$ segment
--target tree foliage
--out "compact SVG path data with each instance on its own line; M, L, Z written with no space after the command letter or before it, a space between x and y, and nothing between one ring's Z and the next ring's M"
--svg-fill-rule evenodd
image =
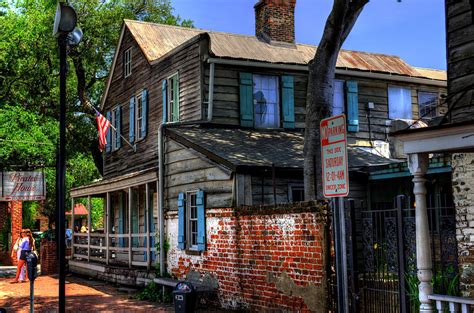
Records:
M0 1L0 165L5 168L30 168L34 165L43 165L47 181L47 199L43 204L44 212L53 222L55 210L55 174L56 146L58 142L59 90L59 66L57 42L52 32L56 4L56 0L30 0ZM66 189L89 183L98 178L101 167L101 155L98 148L94 113L90 106L97 106L101 97L124 19L131 19L186 26L193 26L189 20L183 20L175 14L169 0L140 1L134 0L72 0L68 2L76 9L78 16L78 25L84 33L82 42L76 47L69 50L68 64L66 137L67 164Z

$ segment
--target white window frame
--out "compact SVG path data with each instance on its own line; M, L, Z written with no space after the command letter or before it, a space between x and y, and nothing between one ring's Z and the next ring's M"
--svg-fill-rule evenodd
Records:
M179 122L179 114L180 109L179 98L180 91L179 82L179 73L177 72L168 77L167 80L167 118L169 122ZM178 119L176 120L172 120L172 111L173 105L175 101L177 101L178 113ZM171 99L171 95L172 96L174 97L174 93L172 89L173 84L173 80L176 80L177 92L177 99Z
M137 142L143 139L144 139L144 135L142 138L141 128L141 124L139 124L143 122L142 110L143 111L142 93L142 89L140 92L135 95L135 115L134 113L135 119L135 142Z
M197 240L198 230L197 206L196 202L197 200L197 191L190 191L186 193L186 202L185 223L186 249L189 250L198 250ZM194 222L196 226L196 232L195 230L196 237L196 241L193 245L192 238L192 223ZM193 207L192 203L192 196L196 197L195 198L195 203ZM191 214L193 209L195 210L195 216L193 219Z
M413 119L413 108L412 93L412 89L409 87L403 86L391 85L390 87L389 85L387 89L388 107L389 120L398 119L409 119L409 120ZM404 116L404 117L391 116L390 113L390 108L394 105L395 105L399 106L400 104L391 103L390 98L391 100L390 94L390 90L393 89L401 89L408 90L409 92L410 105L409 106L409 117Z
M346 111L345 87L345 81L343 80L338 79L334 79L333 88L333 97L332 114L333 116L341 114L344 114ZM338 93L336 91L336 83L341 83L342 85L342 92L339 94L341 94L342 98L342 112L334 112L336 100L336 95L340 93Z
M132 47L131 47L124 51L124 78L125 78L129 77L132 73Z
M426 120L434 118L438 116L439 98L439 93L435 91L431 91L419 90L417 95L418 99L418 107L419 117L420 119L424 119ZM422 95L423 94L427 94L434 95L436 100L434 104L431 103L426 106L429 106L429 115L423 116L422 111L422 105L420 101L420 95Z
M296 189L302 189L303 191L303 200L300 201L304 201L304 184L291 183L293 184L288 184L288 200L290 203L294 201L293 198L293 190Z
M275 75L268 75L254 74L252 80L253 78L253 102L254 116L254 120L255 128L264 129L275 129L281 127L281 106L280 91L279 76ZM275 112L276 118L275 116L276 125L268 127L257 125L257 108L256 110L257 101L254 97L256 91L255 87L256 85L255 80L263 77L272 78L275 80L275 96L276 104L275 102L276 109L275 107Z

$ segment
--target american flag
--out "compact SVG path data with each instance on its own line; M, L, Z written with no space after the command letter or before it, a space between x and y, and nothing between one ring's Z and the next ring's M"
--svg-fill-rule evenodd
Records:
M110 125L110 121L109 121L102 115L98 112L96 112L96 118L98 130L99 148L101 152L104 150L105 146L107 143L106 137L108 129Z

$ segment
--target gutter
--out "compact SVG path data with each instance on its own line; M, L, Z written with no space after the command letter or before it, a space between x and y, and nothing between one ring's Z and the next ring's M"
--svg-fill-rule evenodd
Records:
M380 73L368 71L362 71L346 69L336 68L335 73L341 75L369 78L401 82L423 84L440 87L447 87L447 81L443 80L437 80L425 78L409 76L404 76L396 74ZM235 66L252 67L266 68L283 70L304 71L308 71L309 67L306 65L289 64L277 63L272 63L256 61L252 61L232 59L214 58L209 58L208 63L214 64L231 65Z

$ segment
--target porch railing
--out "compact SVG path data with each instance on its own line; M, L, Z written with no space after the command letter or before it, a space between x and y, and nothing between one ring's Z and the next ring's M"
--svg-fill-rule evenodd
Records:
M428 296L428 298L436 303L436 308L439 313L446 312L455 313L459 312L464 313L470 313L474 307L474 299L470 298L459 297L433 294Z
M156 233L121 234L108 234L108 242L107 235L103 233L74 233L72 240L72 258L109 264L110 263L120 265L137 266L150 267L156 259L157 251L155 244L155 237Z

